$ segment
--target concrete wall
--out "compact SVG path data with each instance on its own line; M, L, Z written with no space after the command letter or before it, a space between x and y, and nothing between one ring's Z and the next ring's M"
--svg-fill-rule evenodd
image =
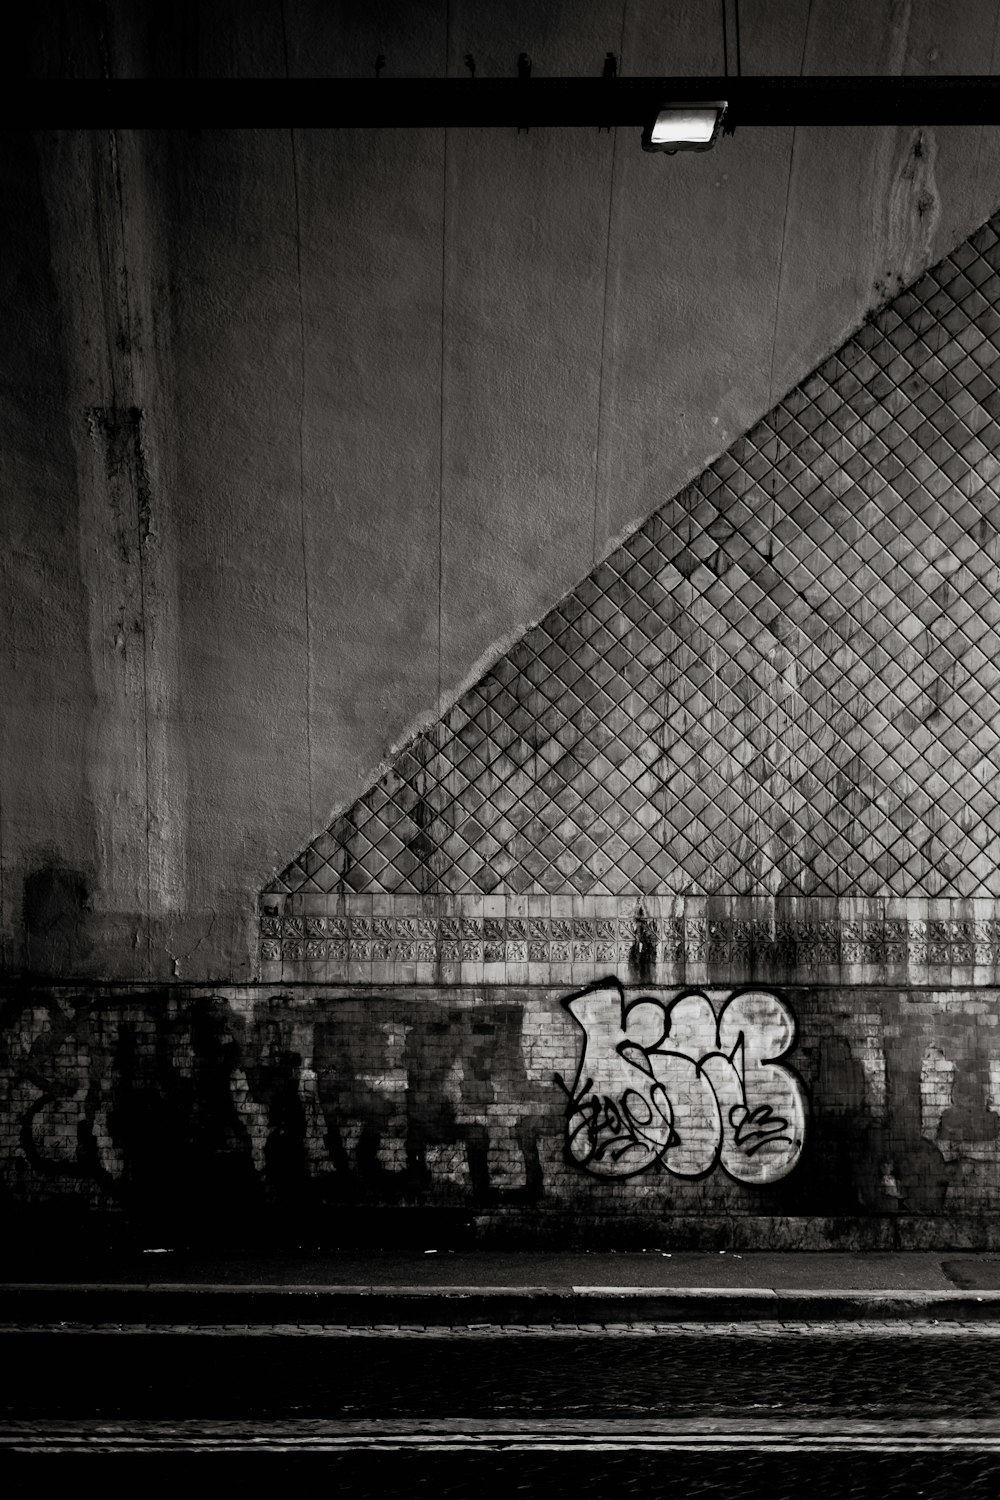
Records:
M391 751L446 704L630 529L728 445L883 300L983 220L1000 197L1000 155L994 131L897 129L743 131L707 158L647 158L631 131L439 132L123 131L10 137L1 156L7 229L0 252L8 325L3 347L2 692L6 709L0 758L0 930L6 971L54 977L244 980L255 971L254 895L303 843L367 786ZM523 48L539 73L598 72L608 48L622 53L622 71L713 71L722 65L716 5L635 3L619 4L503 5L287 6L284 39L263 7L189 6L154 32L127 7L96 10L51 6L38 29L34 66L46 75L195 71L223 76L277 73L295 73L365 74L380 51L396 73L457 74L470 50L482 74L509 73ZM743 18L745 72L963 72L992 67L994 6L815 1L810 8L771 0Z

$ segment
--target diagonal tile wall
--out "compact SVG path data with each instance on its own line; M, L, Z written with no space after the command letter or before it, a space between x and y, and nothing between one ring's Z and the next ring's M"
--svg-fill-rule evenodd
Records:
M798 922L852 923L837 904L867 897L868 920L994 922L1000 889L1000 656L1000 242L1000 215L894 300L694 482L656 513L520 641L430 729L416 736L387 773L300 854L262 894L264 977L365 978L350 969L351 921L382 919L389 963L443 963L444 922L468 916L526 924L512 963L529 962L529 915L544 923L553 964L551 922L565 919L609 924L600 957L597 927L587 934L593 971L634 963L644 932L660 963L664 926L709 901L768 926L770 945L790 901ZM933 919L913 905L931 898L949 911Z

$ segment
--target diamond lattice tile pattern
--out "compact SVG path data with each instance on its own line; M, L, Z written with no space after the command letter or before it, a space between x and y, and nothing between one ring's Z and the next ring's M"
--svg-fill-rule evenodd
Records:
M1000 619L1000 222L997 218L901 295L592 573L429 730L415 738L390 771L291 864L270 891L482 892L1000 895L1000 659L997 630Z

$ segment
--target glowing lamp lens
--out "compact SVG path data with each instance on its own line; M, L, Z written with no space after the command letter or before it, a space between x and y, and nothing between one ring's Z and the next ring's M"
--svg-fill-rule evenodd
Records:
M652 129L651 142L654 146L685 145L707 145L711 142L715 131L719 113L717 109L685 108L666 108L659 112Z

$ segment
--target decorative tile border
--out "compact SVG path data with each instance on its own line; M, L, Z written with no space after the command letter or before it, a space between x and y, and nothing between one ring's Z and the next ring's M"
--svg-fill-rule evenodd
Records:
M981 982L993 982L1000 962L1000 903L991 900L757 899L550 897L447 897L397 898L360 895L342 899L307 896L266 897L260 917L260 978L266 982L465 982L524 983L579 982L614 973L625 982L664 982L705 977L738 982L750 978L810 979L834 969L856 980L904 979L943 982L954 968Z

